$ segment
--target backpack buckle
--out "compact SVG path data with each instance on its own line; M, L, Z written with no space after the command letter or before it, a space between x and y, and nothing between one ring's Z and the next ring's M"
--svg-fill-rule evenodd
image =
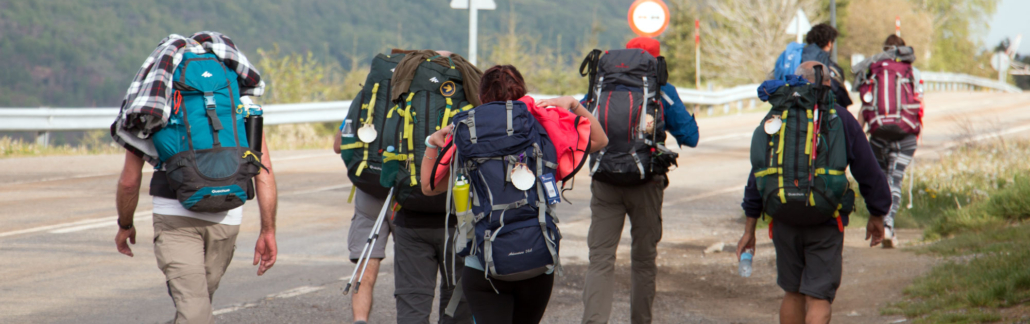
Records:
M207 109L215 109L216 105L213 92L206 92L205 91L204 96L205 105Z

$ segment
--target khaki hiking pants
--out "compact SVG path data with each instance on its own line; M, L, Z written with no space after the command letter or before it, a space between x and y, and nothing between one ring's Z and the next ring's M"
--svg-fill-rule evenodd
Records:
M239 225L223 225L189 217L154 214L154 248L158 266L166 276L168 291L176 307L175 323L214 323L212 304L212 298L221 278L231 261L235 247L235 243L239 230Z
M631 224L631 289L630 294L631 320L633 324L652 323L652 307L656 291L655 287L657 246L662 236L661 210L663 201L665 176L659 175L647 183L636 186L618 186L596 181L591 182L591 220L587 241L589 248L589 263L583 296L584 304L584 315L581 323L608 323L612 307L615 281L614 274L617 249L627 214Z

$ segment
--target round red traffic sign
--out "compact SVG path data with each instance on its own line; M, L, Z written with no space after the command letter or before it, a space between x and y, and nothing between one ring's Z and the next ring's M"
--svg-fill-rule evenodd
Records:
M628 21L632 31L640 36L649 37L654 37L659 35L664 32L668 25L670 20L670 13L666 4L661 0L636 0L631 6L628 13Z

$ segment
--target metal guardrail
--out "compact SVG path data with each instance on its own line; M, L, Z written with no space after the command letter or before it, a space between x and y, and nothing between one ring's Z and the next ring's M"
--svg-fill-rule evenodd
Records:
M119 112L119 108L0 108L0 131L37 131L37 142L45 145L51 131L67 131L108 129ZM352 101L343 101L268 105L264 106L264 123L268 125L298 123L342 121ZM728 114L734 103L738 111L744 110L746 101L749 109L754 109L757 101L757 84L751 84L715 91L705 91L681 88L676 89L684 104L706 107L709 115L713 112L715 107L722 106L724 112ZM999 81L962 74L933 72L923 72L924 85L928 91L982 91L1023 92L1019 88ZM537 98L546 98L554 96L541 95Z
M1020 88L1006 83L995 80L963 74L940 72L922 72L921 76L924 81L924 88L929 92L952 91L996 91L1014 93L1023 92Z
M44 108L0 108L0 131L27 131L36 132L36 143L45 146L49 141L50 132L57 131L108 130L120 112L120 108ZM267 105L263 107L263 123L268 125L336 121L340 121L344 119L351 104L350 100L340 101L288 104L279 104Z

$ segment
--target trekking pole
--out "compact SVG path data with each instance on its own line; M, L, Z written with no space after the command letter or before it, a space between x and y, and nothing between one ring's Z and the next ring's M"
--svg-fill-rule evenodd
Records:
M362 268L361 273L355 286L355 291L357 291L361 281L361 276L363 276L368 259L366 258L366 254L370 257L371 253L385 217L387 211L392 201L393 193L394 188L391 188L388 195L386 202L377 218L375 223L364 246L350 278L343 292L344 295L348 294L351 287L355 280L356 275L358 275L358 269ZM364 262L365 267L361 267L363 262Z
M358 264L362 267L356 283L354 287L356 292L358 291L364 274L365 273L373 251L374 246L377 242L382 225L385 221L385 216L392 203L393 187L391 190L381 211L379 216L378 223L374 231L374 235L373 235L368 253L365 257L363 266L360 264L360 259Z

